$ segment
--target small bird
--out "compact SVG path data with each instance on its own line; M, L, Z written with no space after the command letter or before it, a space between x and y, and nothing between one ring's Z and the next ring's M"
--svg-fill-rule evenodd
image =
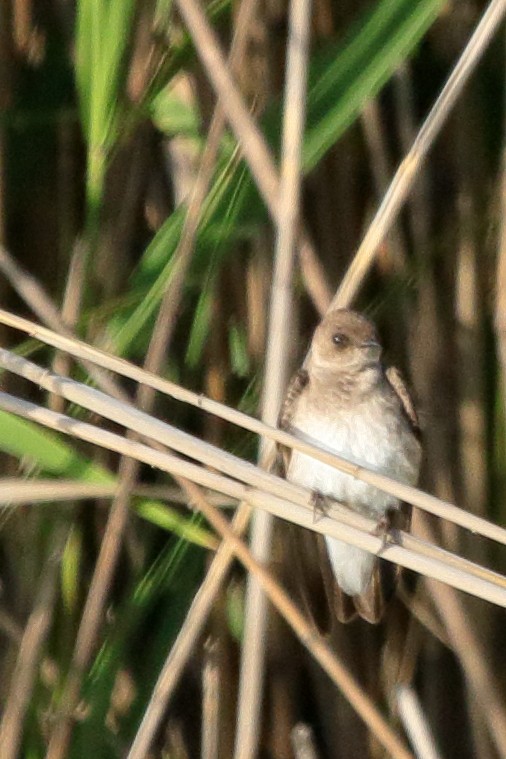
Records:
M295 435L330 449L347 460L411 485L417 482L421 458L420 430L414 406L399 372L394 368L385 369L381 361L382 349L373 323L359 313L347 309L331 310L316 329L303 367L296 372L289 385L279 418L279 427ZM300 542L296 553L302 581L306 581L305 601L320 629L325 628L316 591L317 572L327 601L339 621L348 622L358 615L374 624L381 618L387 594L386 585L396 583L396 568L358 548L333 538L296 528ZM398 516L397 522L405 529L409 527L410 509L389 494L296 450L282 448L284 474L288 480L312 490L318 498L331 497L356 512L374 518L383 527Z

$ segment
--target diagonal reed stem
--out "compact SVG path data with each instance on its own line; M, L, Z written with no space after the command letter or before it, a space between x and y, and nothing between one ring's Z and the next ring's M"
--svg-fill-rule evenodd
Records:
M353 301L373 261L379 247L396 218L417 176L421 165L473 71L495 34L506 13L506 0L492 0L476 28L451 74L420 130L410 150L400 165L356 254L343 279L331 304L333 308L346 307Z
M76 340L68 339L0 309L0 322L22 330L50 345L67 351L77 357L82 357L137 381L145 383L178 399L204 409L246 429L276 441L280 444L298 450L339 469L423 510L446 519L474 532L506 545L506 530L460 508L418 489L400 483L366 468L351 463L327 450L301 438L296 438L288 433L265 424L254 418L180 387L135 366ZM26 372L23 376L36 376L37 383L50 382L51 373L4 350L1 354L5 367L12 371L20 373ZM66 378L55 377L53 391L57 388L59 393L72 387L79 395L73 396L78 404L98 391L89 388L90 394L80 384ZM106 412L114 407L115 401L104 395L103 408ZM210 445L193 438L195 445L207 447ZM223 452L216 449L219 456L216 462L224 459ZM97 400L101 395L93 395ZM184 433L176 432L184 438ZM117 408L123 409L124 403ZM147 422L152 419L147 415Z

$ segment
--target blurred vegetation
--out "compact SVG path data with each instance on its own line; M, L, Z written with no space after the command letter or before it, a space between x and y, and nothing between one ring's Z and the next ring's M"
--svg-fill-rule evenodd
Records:
M178 244L216 101L191 41L170 1L12 0L0 6L0 243L44 288L59 310L72 283L71 321L80 337L141 364L145 358L164 291L175 299L177 319L160 373L220 401L256 414L262 374L274 230L232 133L224 131L182 290L174 286ZM406 210L383 246L357 306L377 320L388 349L387 358L407 371L422 413L426 454L423 486L431 492L502 524L506 521L503 399L494 330L503 125L504 50L500 39L486 55L422 170ZM486 5L478 0L370 0L314 3L304 154L303 216L332 290L336 288L391 177ZM82 691L68 757L123 757L136 731L163 662L203 576L214 541L207 528L175 498L162 501L135 496L107 612ZM43 758L104 528L108 504L87 502L4 508L0 535L1 609L0 704L15 697L14 668L21 634L35 605L63 524L62 560L54 579L47 636L23 725L19 757ZM262 757L290 758L289 731L299 719L313 726L321 758L382 755L284 626L273 621L270 637ZM497 756L451 648L421 631L413 677L443 755L468 758ZM269 1L259 5L237 71L237 80L275 155L279 149L287 5ZM2 414L3 475L110 481L118 476L115 458ZM208 625L208 634L218 641L221 678L220 757L232 756L238 650L242 626L243 575L237 568ZM151 756L199 757L201 672L205 654L199 648L189 664ZM156 414L237 454L256 459L255 440L215 419L166 400L157 403ZM387 705L375 686L383 634L355 624L339 636L340 651L380 703ZM504 682L504 615L482 602L468 605L501 686ZM295 283L293 362L297 361L319 317L299 273ZM500 570L500 558L486 545L443 528L439 538L450 547ZM206 10L225 48L231 41L239 7L228 0L212 0ZM2 306L33 317L33 304L1 278ZM3 330L3 343L26 353L36 349ZM174 485L150 469L139 474L142 483ZM15 393L28 392L21 381L4 376L4 387ZM54 360L48 349L38 350L37 360ZM275 564L283 565L282 544L276 547ZM83 369L68 367L81 380Z

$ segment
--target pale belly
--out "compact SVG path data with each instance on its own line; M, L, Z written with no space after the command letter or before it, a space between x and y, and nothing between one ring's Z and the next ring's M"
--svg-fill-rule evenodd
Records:
M376 414L374 407L359 415L342 412L332 420L326 419L295 417L292 430L294 434L330 449L348 460L409 484L415 484L418 472L418 460L413 461L412 448L401 438L402 430L392 416ZM360 513L379 519L389 510L400 507L398 500L370 485L299 452L293 450L287 476L289 480L307 488L330 496ZM342 590L350 595L358 595L366 590L371 578L375 557L362 550L332 538L325 537L331 563L336 579Z

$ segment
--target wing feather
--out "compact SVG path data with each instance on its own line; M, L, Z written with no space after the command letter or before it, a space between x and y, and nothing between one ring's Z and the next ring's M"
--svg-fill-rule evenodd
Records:
M413 432L417 438L420 438L421 432L419 420L410 394L405 383L401 373L396 367L389 367L385 373L386 378L395 393L399 399L404 414L411 427Z
M300 395L307 386L309 382L309 376L307 370L303 369L299 369L293 376L288 386L284 401L282 405L278 419L278 427L285 431L290 431L295 408ZM280 454L280 467L282 472L282 476L286 476L290 461L292 450L285 446L278 445L278 450Z

